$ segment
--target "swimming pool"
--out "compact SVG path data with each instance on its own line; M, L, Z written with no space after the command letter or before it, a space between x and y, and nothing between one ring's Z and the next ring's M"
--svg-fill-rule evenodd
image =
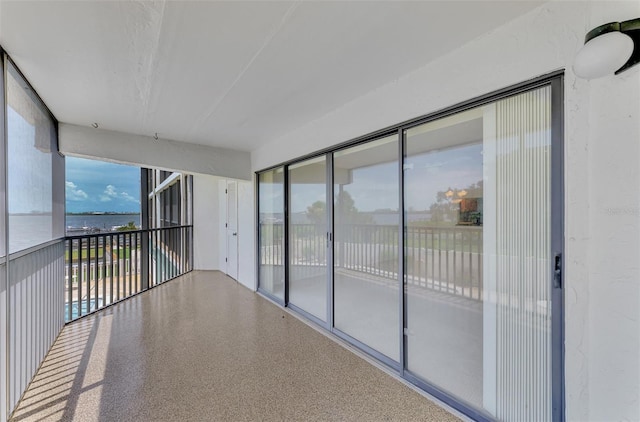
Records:
M90 299L88 303L86 299L82 299L81 307L82 315L86 315L88 313L96 310L103 306L103 302L102 298L98 298L96 307L96 299ZM68 321L72 320L76 318L80 315L78 311L78 301L73 301L71 309L71 318L69 318L69 302L65 303L65 320Z

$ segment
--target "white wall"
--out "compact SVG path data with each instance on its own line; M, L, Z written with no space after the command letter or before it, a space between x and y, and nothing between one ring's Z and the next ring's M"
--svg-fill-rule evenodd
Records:
M557 2L549 3L483 36L416 71L350 102L319 119L263 147L252 154L252 168L258 170L321 149L417 116L427 114L486 93L560 69L565 69L565 289L566 413L569 420L640 420L640 268L640 124L640 65L622 75L591 81L575 79L571 65L587 31L603 23L640 17L640 2Z
M193 177L193 197L194 207L193 211L194 229L194 269L199 270L216 270L223 269L219 264L219 255L225 252L220 249L219 239L224 236L219 235L220 216L218 208L219 200L219 179L215 177L205 175L195 174Z
M589 208L570 207L570 217L589 211L589 231L577 229L574 243L588 250L587 280L581 274L571 278L573 288L588 281L589 295L583 296L571 290L567 296L567 302L580 304L587 297L589 304L582 314L570 315L570 321L578 325L578 317L587 320L587 345L589 416L590 420L640 420L640 93L640 65L622 75L589 82L583 81L571 88L572 93L588 95L573 113L582 115L585 121L580 121L588 132L587 161L573 163L585 171L587 179L575 182L588 187ZM604 22L640 17L640 2L636 2L623 9L614 7L610 4L594 4L588 27L593 27Z
M238 181L238 230L239 241L238 250L240 263L238 281L252 290L256 290L257 288L255 273L255 264L256 260L255 253L256 249L255 242L255 213L254 188L252 182Z

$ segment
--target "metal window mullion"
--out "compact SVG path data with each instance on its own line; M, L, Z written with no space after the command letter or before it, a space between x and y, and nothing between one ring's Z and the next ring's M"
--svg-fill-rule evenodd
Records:
M334 210L334 177L333 170L334 168L333 153L326 153L326 226L329 236L329 242L325 251L326 261L327 283L326 308L326 326L330 331L333 326L334 320L334 277L335 245Z
M407 362L407 356L406 337L404 333L407 321L406 307L405 280L405 251L406 253L405 242L404 193L404 158L405 154L404 139L404 130L400 128L398 131L398 157L399 213L398 236L398 265L399 301L399 320L400 324L399 331L399 370L400 376L404 377L405 370Z
M283 241L285 246L284 249L284 293L283 298L285 306L288 306L289 302L289 278L290 274L289 261L290 256L289 251L290 246L289 237L289 178L288 174L289 170L288 165L283 167L283 175L284 183L283 187L284 197L284 224L283 231L284 229Z
M9 415L10 401L10 340L10 298L9 247L8 201L8 168L6 159L8 155L7 109L6 82L6 56L0 47L0 76L1 80L0 89L0 98L2 101L2 114L0 120L0 135L2 138L0 144L3 149L3 155L4 159L0 166L2 166L2 172L4 192L1 226L4 231L4 238L5 266L5 353L5 362L0 362L5 368L4 400L6 405L4 418L8 419Z
M262 242L261 235L259 191L260 187L260 177L258 173L254 173L254 200L256 212L255 219L255 237L256 241L255 250L255 269L254 273L256 290L260 287L261 283L260 276L260 268L262 264L262 250L261 246Z
M162 266L162 273L161 282L165 282L167 275L167 269L166 246L166 226L158 232L160 239L159 241L161 246ZM164 223L166 224L166 219Z
M551 219L551 249L550 253L552 257L557 254L564 258L564 143L564 82L563 77L560 76L551 81ZM552 392L552 416L554 421L565 421L565 397L564 384L565 380L564 367L564 280L562 279L559 287L550 286L551 292L552 336L551 340L552 350L551 386ZM548 270L553 272L553 267Z
M159 246L161 259L161 276L160 280L158 284L159 284L165 281L167 272L166 267L167 260L166 257L166 230L164 227L158 231L159 242Z

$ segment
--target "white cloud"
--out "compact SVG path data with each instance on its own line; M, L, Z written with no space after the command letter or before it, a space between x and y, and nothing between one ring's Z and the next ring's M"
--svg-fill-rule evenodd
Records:
M117 198L118 195L115 186L111 185L107 185L103 193L100 197L100 201L103 202L108 202L115 198Z
M111 185L107 185L105 190L104 193L106 195L113 198L117 197L118 194L117 193L115 186Z
M65 192L67 200L74 201L81 201L85 200L89 197L83 190L79 189L77 185L70 181L65 181Z
M114 185L107 185L105 189L100 197L100 202L109 202L113 200L121 200L129 202L138 203L139 205L140 201L127 193L123 191L118 194L117 189Z
M121 192L120 196L125 200L131 202L138 203L139 205L140 201L139 200L133 197L126 192Z

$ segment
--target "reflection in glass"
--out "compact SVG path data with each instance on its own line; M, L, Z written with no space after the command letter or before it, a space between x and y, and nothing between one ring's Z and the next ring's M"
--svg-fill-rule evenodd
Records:
M259 203L259 240L260 244L259 259L259 285L262 290L284 301L284 266L285 262L284 245L284 174L283 167L260 173L258 177Z
M336 328L394 360L399 361L399 319L398 262L399 188L397 135L334 152L334 214L335 218L334 251L334 324Z
M405 149L405 242L408 331L408 350L407 369L452 392L477 406L482 406L482 354L483 336L481 291L482 273L483 173L482 154L482 119L477 109L448 119L425 125L407 131Z
M404 179L407 336L407 370L499 420L551 420L550 353L550 179L550 87L545 87L412 128L405 133Z
M326 181L326 157L322 157L302 162L288 167L289 177L289 302L326 322L327 311L327 218L326 195L327 190Z

